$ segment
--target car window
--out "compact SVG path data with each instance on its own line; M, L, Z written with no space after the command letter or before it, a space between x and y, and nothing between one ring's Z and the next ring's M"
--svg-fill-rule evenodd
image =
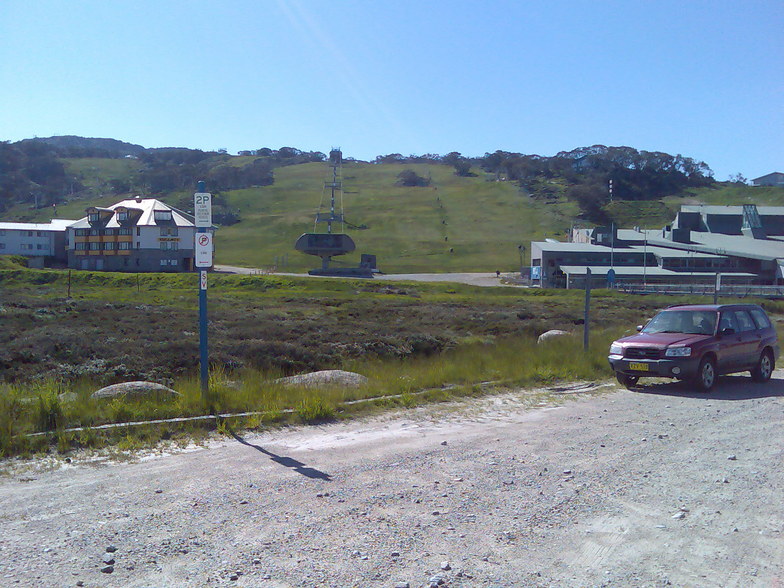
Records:
M686 311L675 310L671 311L664 311L656 315L644 328L643 332L651 334L663 332L678 333L701 334L713 334L716 322L716 313L709 311Z
M707 311L693 311L686 314L686 323L684 333L705 334L713 334L716 322L716 313Z
M756 326L748 312L744 310L739 310L734 312L737 322L740 331L748 331L755 330Z
M738 327L733 313L729 311L726 311L722 313L719 326L719 331L722 331L727 328L731 328L738 333Z
M771 326L767 316L762 310L758 309L751 309L750 312L757 326L757 328L762 329L767 328Z

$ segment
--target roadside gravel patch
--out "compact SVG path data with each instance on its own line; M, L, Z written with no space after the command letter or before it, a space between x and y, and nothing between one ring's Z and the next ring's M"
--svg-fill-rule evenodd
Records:
M196 450L127 462L82 463L26 469L8 462L0 482L0 578L3 585L164 586L665 586L771 586L784 579L784 479L783 460L784 373L777 372L775 380L758 386L744 376L722 377L718 389L707 397L670 383L652 385L636 393L607 387L602 395L581 394L574 386L563 406L529 408L516 393L401 411L366 420L240 436Z

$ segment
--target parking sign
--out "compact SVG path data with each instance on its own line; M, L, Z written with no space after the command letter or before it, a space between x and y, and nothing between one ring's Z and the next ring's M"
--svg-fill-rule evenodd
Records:
M209 233L196 233L195 238L195 266L202 268L211 267L213 263L212 235Z
M195 226L201 228L212 226L211 205L211 194L204 192L196 192L194 195L194 206Z

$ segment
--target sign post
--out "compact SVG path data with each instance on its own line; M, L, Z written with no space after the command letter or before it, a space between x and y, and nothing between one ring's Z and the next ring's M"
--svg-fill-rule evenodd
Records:
M194 249L195 265L199 270L199 320L200 342L200 376L202 400L207 401L209 393L208 327L207 302L207 268L212 267L212 236L208 231L212 224L211 205L211 194L205 192L204 181L199 181L197 191L194 195L194 212L196 231Z

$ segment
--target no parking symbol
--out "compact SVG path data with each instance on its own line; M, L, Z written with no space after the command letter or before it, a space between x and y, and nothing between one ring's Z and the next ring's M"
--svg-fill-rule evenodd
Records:
M197 233L195 240L195 263L196 267L211 267L213 263L212 248L212 235L209 233Z

